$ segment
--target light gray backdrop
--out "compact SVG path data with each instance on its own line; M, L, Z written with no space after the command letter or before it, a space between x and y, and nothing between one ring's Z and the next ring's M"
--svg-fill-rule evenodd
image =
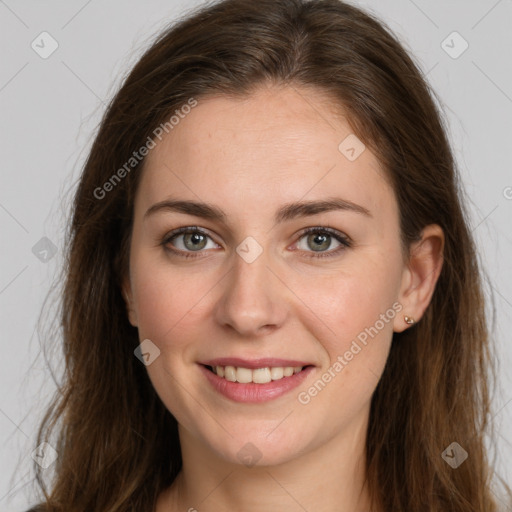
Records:
M119 84L123 73L134 63L153 35L185 10L201 2L178 0L74 0L70 1L0 0L0 129L1 153L0 224L1 230L0 297L2 339L0 363L0 510L7 512L23 511L33 501L31 463L37 422L54 386L39 349L35 323L53 276L62 263L62 241L69 199L105 104ZM512 0L353 0L379 15L396 33L417 58L442 101L450 127L450 134L470 201L473 227L495 293L497 318L497 346L501 389L495 395L494 412L499 427L497 469L510 484L512 477L512 381L510 367L512 360L512 274L509 266L512 259L512 177L510 158L512 127Z

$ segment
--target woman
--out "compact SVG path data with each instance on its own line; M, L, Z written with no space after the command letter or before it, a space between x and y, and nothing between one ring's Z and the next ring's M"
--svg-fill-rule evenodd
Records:
M47 442L56 449L55 481L45 486L42 469L36 465L47 511L221 511L225 510L394 511L497 511L483 439L489 420L488 374L489 350L481 283L475 250L459 195L455 165L442 122L422 74L389 30L367 13L337 0L225 0L200 10L164 32L138 62L108 108L87 161L75 197L61 315L66 363L65 381L41 427L38 443Z

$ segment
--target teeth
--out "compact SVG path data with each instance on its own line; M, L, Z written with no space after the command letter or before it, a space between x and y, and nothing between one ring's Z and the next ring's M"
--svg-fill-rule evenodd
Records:
M278 380L284 377L284 368L282 367L274 367L270 369L271 379L274 380Z
M236 378L237 382L244 383L248 383L252 382L252 370L244 368L238 367L236 370Z
M232 382L236 382L236 368L232 366L226 366L224 369L225 376L223 377L227 380Z
M284 370L284 376L287 377L292 376L294 372L294 368L292 367L285 367Z
M300 366L296 367L265 367L252 370L247 368L230 366L216 366L212 368L214 372L218 376L232 382L247 383L253 383L264 384L273 381L279 380L285 377L289 377L296 373L298 373L304 368Z
M262 384L267 383L272 381L270 369L267 367L268 368L264 368L256 369L251 372L252 374L252 381L255 383L260 383Z

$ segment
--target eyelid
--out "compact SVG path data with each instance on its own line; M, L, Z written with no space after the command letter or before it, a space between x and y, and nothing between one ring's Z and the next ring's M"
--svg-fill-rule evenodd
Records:
M208 236L213 239L209 231L204 228L198 226L194 226L185 226L172 230L165 235L163 239L165 242L180 234L191 232L199 232L204 235Z
M346 234L328 226L315 226L306 228L299 232L299 238L307 234L320 232L321 233L326 233L332 236L342 242L352 243L352 240Z

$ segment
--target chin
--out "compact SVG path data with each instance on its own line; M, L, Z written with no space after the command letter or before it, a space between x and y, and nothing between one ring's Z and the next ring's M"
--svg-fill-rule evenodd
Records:
M214 440L207 438L203 440L217 456L229 463L244 466L250 468L254 467L275 466L286 463L296 458L306 450L308 444L303 438L298 436L297 430L283 429L279 432L270 430L267 424L259 429L246 429L233 430L233 437L226 435L220 440L217 436Z

